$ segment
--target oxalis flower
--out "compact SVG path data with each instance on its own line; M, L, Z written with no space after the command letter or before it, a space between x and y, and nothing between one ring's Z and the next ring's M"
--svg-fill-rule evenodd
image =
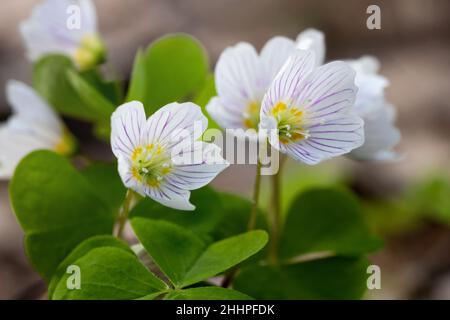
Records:
M207 110L210 115L223 129L251 129L258 130L259 124L261 104L264 95L277 74L290 55L295 52L296 47L308 47L315 46L317 53L324 52L323 45L323 35L315 30L309 29L299 34L296 41L285 37L277 36L269 40L264 46L259 55L251 44L243 42L224 50L217 63L215 71L215 82L218 95L210 100L207 106Z
M58 53L70 56L80 69L88 69L103 61L105 54L105 48L98 34L97 27L97 20L95 8L91 0L47 0L35 7L30 18L20 24L20 30L27 49L27 54L30 60L35 61L45 54L52 53Z
M207 127L207 119L202 113L200 107L192 103L172 103L164 106L147 119L145 113L143 105L136 100L122 105L112 114L111 125L112 130L111 137L112 151L118 159L118 169L122 180L126 187L133 190L143 196L147 196L160 203L169 207L182 210L192 210L196 208L189 202L190 190L197 189L209 183L212 179L229 165L220 155L221 149L215 145L198 141Z
M356 60L346 60L356 72L355 82L359 90L356 96L354 107L354 112L364 119L365 141L363 145L349 153L350 157L360 160L391 160L398 159L399 155L391 149L397 145L400 140L400 131L395 126L395 121L396 115L394 107L384 98L384 91L389 83L386 78L378 74L379 66L379 62L376 58L368 56L364 56ZM316 55L316 65L323 65L325 56L325 45L323 33L317 30L309 29L297 43L297 47L301 49L310 50L314 51Z
M6 87L6 93L7 99L12 108L13 114L5 123L0 124L0 178L5 179L9 179L12 175L17 164L23 157L32 151L40 149L48 149L64 155L68 155L73 151L75 144L71 134L66 130L64 125L60 119L46 102L30 87L20 82L14 81L9 81Z
M262 101L260 131L269 133L268 137L270 144L282 152L299 161L309 164L315 164L328 158L345 154L362 145L364 141L363 120L358 116L351 112L356 95L357 89L354 83L355 72L348 64L338 61L329 63L320 67L316 67L314 51L295 50L276 77Z

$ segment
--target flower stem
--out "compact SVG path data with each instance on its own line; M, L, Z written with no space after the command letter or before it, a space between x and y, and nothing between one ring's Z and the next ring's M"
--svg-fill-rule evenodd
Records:
M253 199L248 226L248 230L250 230L254 229L256 223L258 208L261 180L261 164L259 160L258 160L257 164L255 180L254 184Z
M282 173L282 170L285 158L280 154L279 169L275 175L271 176L272 182L272 194L271 205L269 209L271 228L270 232L271 234L271 239L269 251L269 261L272 265L276 265L278 262L278 248L280 232L281 222L281 202L280 198L281 192L281 185L280 181Z
M128 219L129 212L130 210L131 204L134 198L134 193L132 190L128 190L126 194L126 196L123 203L118 215L117 222L117 231L116 236L121 239L123 239L123 234L124 228Z

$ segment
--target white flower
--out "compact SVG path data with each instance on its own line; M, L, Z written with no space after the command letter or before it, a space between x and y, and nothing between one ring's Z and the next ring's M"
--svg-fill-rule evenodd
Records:
M364 142L363 122L361 118L351 112L357 90L354 84L355 71L346 63L337 61L319 67L315 66L314 52L297 49L291 56L276 77L262 101L260 131L264 132L270 131L269 141L275 148L299 161L309 164L315 164L328 158L345 154L360 146Z
M391 149L401 140L400 131L395 126L395 108L384 98L384 91L388 84L388 82L386 78L378 74L379 66L378 60L374 57L364 56L359 59L347 61L356 72L355 82L358 88L354 108L354 112L364 119L365 142L362 146L352 151L349 156L355 159L362 160L395 160L400 156ZM311 29L302 33L297 40L297 47L301 49L310 50L314 51L319 58L316 64L319 65L323 64L325 55L325 46L323 33L317 30Z
M172 103L164 106L147 119L142 104L136 100L122 105L113 113L111 121L111 139L112 151L118 159L118 167L119 173L125 186L144 196L148 196L158 202L169 207L182 210L192 210L196 207L189 203L190 190L197 189L207 184L219 173L229 165L220 155L220 148L215 145L197 141L207 127L207 120L198 106L192 103ZM215 158L211 159L212 154Z
M363 118L365 122L365 144L359 148L352 151L349 156L355 159L364 160L378 160L378 161L399 159L399 155L392 150L395 145L397 145L401 138L400 131L395 126L395 110L393 106L385 100L384 94L384 90L388 83L387 79L378 74L379 66L379 62L373 57L366 56L357 60L347 61L356 72L355 82L359 89L356 99L354 108L355 112Z
M11 177L18 162L26 155L32 151L39 149L49 149L64 155L68 154L73 150L74 144L72 138L59 118L48 104L30 87L20 82L14 81L9 81L6 88L7 99L12 108L13 114L6 123L0 124L0 179L7 179Z
M296 42L288 38L279 36L270 39L265 45L259 55L251 44L243 42L224 50L217 63L215 71L215 82L218 95L210 100L206 108L211 117L224 129L253 129L258 130L261 103L264 95L277 74L290 55L295 52L296 46L303 47L314 47L318 56L322 50L322 61L324 53L323 35L319 32L312 29L308 29L298 35Z
M104 46L98 35L97 26L97 18L95 8L91 0L45 0L44 2L34 7L31 17L26 21L22 22L20 26L20 30L27 49L27 54L30 60L34 61L46 54L53 53L58 53L70 56L80 69L87 69L92 67L101 62L104 58L105 51ZM79 12L79 24L71 25L70 19L78 19ZM75 12L71 12L71 8L78 8Z

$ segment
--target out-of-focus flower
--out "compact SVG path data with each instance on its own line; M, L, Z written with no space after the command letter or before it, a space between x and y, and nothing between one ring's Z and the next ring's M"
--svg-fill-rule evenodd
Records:
M364 139L363 120L352 112L353 105L357 90L354 83L355 71L345 62L332 62L322 66L316 67L313 51L306 51L297 49L290 57L276 77L262 101L260 129L261 132L276 132L277 134L268 134L270 144L282 152L299 161L309 164L315 164L326 159L344 154L362 145Z
M207 127L207 119L202 113L200 107L192 103L172 103L163 107L147 119L142 104L136 100L122 105L113 113L111 121L111 139L112 151L118 159L118 169L122 180L126 187L135 191L143 196L147 196L160 203L169 207L182 210L192 210L196 208L189 202L190 190L197 189L207 184L219 173L229 165L220 155L221 150L216 145L197 141Z
M384 94L384 90L388 83L387 79L378 74L379 67L379 63L376 58L366 56L356 60L348 61L350 65L356 72L355 82L359 89L355 102L354 111L363 118L365 123L365 144L359 148L354 150L349 154L352 158L360 160L376 160L380 161L387 160L394 160L399 158L398 154L392 150L395 145L397 145L401 138L400 131L395 126L395 110L393 106L385 100Z
M46 0L34 8L31 17L27 20L21 23L20 30L26 46L28 56L30 60L34 61L46 54L53 53L58 53L70 56L79 68L83 70L88 69L102 62L105 57L105 47L98 34L97 27L97 18L95 8L91 0Z
M362 117L364 121L365 140L364 145L352 151L349 156L355 159L362 160L374 160L378 161L399 159L399 155L391 149L397 145L401 138L400 131L395 126L395 121L396 115L394 107L385 100L384 91L388 84L388 80L384 77L378 74L379 66L378 60L374 57L364 56L359 59L347 61L356 72L355 82L358 88L354 108L355 113ZM324 63L325 51L324 36L322 32L314 29L310 29L300 34L297 40L297 47L306 50L312 50L319 58L316 65L320 65Z
M66 129L63 123L48 104L30 87L20 82L14 81L9 81L6 88L7 99L12 108L13 114L5 123L0 124L0 179L7 179L11 177L18 162L26 155L32 151L40 149L49 149L64 155L68 155L73 151L75 144L71 135Z
M210 115L223 129L258 129L262 99L277 74L290 55L295 52L296 47L314 47L318 60L322 64L324 52L323 34L313 29L308 29L299 34L296 41L278 35L267 42L259 55L251 44L243 42L237 44L224 50L219 59L215 71L215 80L218 96L212 98L207 106L207 110Z

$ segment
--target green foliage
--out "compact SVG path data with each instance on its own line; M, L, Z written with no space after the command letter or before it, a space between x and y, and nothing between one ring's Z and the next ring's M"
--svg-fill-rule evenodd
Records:
M350 193L334 189L321 188L304 192L294 201L288 212L286 220L280 247L280 254L283 259L290 259L302 254L325 251L341 255L357 255L375 250L380 246L379 240L372 237L359 204Z
M49 282L60 262L81 242L91 236L102 234L111 234L114 221L114 214L106 203L98 196L93 187L79 172L75 170L65 158L49 151L36 151L25 157L19 164L15 172L10 185L10 193L11 203L17 218L25 234L25 244L28 257L39 273Z
M58 283L55 289L53 296L54 300L67 299L104 299L108 300L123 299L137 299L153 293L159 292L168 289L165 284L142 265L135 255L120 248L112 247L102 247L93 249L73 263L80 268L81 278L81 287L79 290L67 289L67 281L71 274L65 274Z
M234 290L210 286L212 287L202 287L173 291L165 296L164 300L251 300L252 298L246 295Z
M267 234L263 231L253 231L210 244L191 231L169 222L138 217L133 217L131 221L134 230L138 238L159 267L177 288L184 287L216 275L243 261L263 248L267 241Z
M129 253L133 253L126 243L110 235L101 235L99 236L95 236L84 241L77 246L61 263L58 267L56 272L52 278L48 290L48 294L49 298L52 298L54 290L61 279L65 274L68 266L74 264L77 260L85 255L90 251L96 248L103 247L114 247L122 249L129 252Z
M140 100L144 104L147 114L151 114L163 106L173 101L183 102L194 94L205 83L208 72L208 60L206 52L200 43L191 36L183 34L173 34L161 38L152 43L145 52L138 51L135 61L131 78L130 87L127 96L127 100Z
M360 299L366 290L366 282L367 276L366 271L368 264L365 259L357 258L353 258L335 257L290 265L278 266L279 267L253 265L245 268L240 272L233 285L235 289L250 295L256 299Z

